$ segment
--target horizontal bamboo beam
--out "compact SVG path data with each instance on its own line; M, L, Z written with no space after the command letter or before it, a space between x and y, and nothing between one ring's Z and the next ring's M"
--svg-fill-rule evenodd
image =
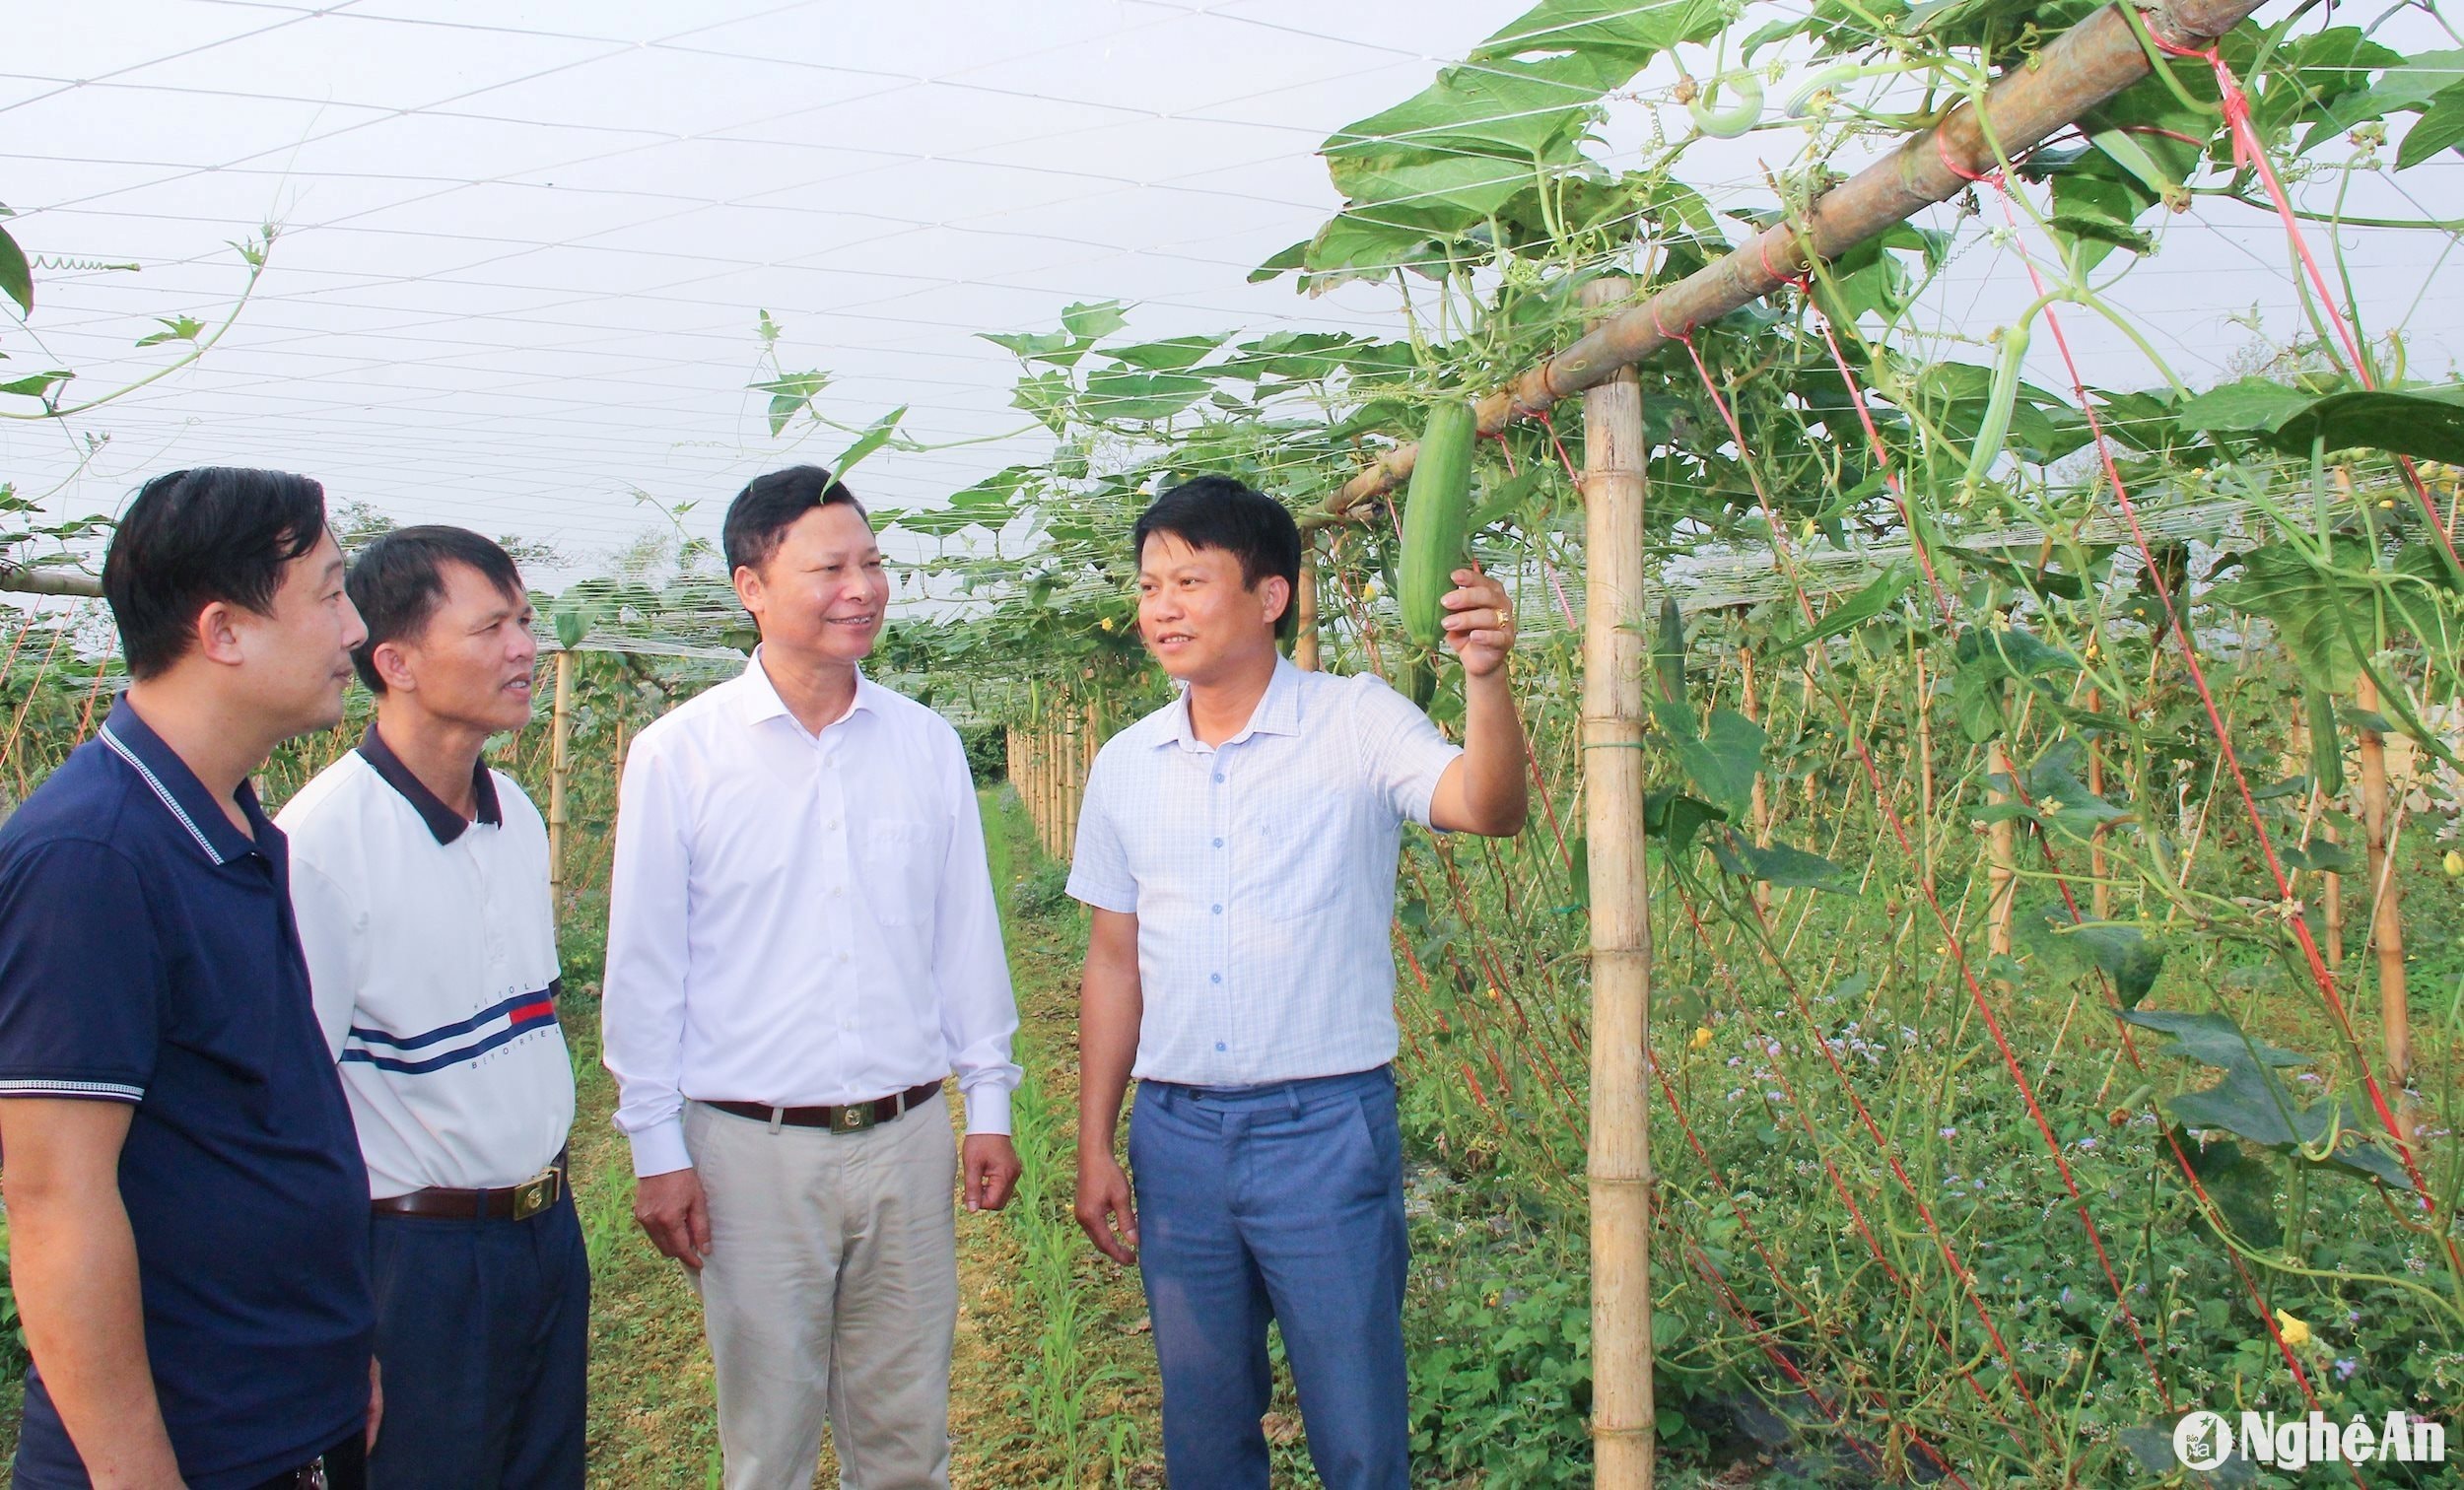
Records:
M1817 199L1802 225L1783 222L1763 231L1739 249L1601 324L1560 353L1535 366L1477 404L1479 432L1494 436L1513 422L1545 414L1560 400L1596 385L1688 331L1764 297L1800 276L1814 260L1830 258L1950 198L2000 165L1985 125L2006 159L2022 153L2150 74L2150 62L2129 21L2116 5L2099 10L2043 48L2029 65L2007 71L1986 94L1982 123L1973 104L1961 104L1936 128L1911 136L1898 150ZM2202 49L2253 12L2260 0L2167 0L2143 13L2151 34L2173 44ZM1417 457L1416 443L1388 450L1327 500L1326 517L1343 521L1407 480Z
M101 581L93 576L68 571L33 569L11 565L0 565L0 591L47 595L98 598L103 594Z

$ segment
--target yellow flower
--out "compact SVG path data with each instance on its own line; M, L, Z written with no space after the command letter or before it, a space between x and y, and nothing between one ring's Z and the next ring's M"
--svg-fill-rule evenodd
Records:
M1490 985L1487 989L1487 996L1492 1000L1500 1000L1503 996L1502 991L1494 985Z
M2464 853L2451 849L2446 852L2442 861L2445 872L2451 877L2464 877Z
M2280 1309L2275 1312L2275 1318L2284 1342L2289 1347L2298 1347L2309 1343L2312 1338L2310 1329L2306 1322Z
M1108 633L1115 629L1115 623L1112 617L1105 617L1099 620L1100 629Z
M1691 1039L1692 1049L1699 1050L1708 1047L1713 1042L1713 1032L1707 1027L1697 1027L1693 1032Z

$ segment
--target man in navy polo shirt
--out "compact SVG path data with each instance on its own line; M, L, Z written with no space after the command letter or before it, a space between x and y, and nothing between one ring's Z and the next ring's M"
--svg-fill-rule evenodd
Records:
M280 740L336 723L361 627L315 481L276 472L200 468L149 481L120 521L103 576L133 684L103 726L0 829L0 1139L16 1296L33 1360L15 1474L18 1487L131 1486L226 1490L361 1483L365 1446L377 1430L367 1180L342 1088L316 1023L289 894L285 837L263 814L246 779Z
M576 1104L573 1074L557 1012L558 967L546 826L516 783L481 760L490 736L529 722L536 654L531 606L513 560L486 536L456 527L417 526L380 536L353 562L347 588L369 631L356 664L376 698L376 717L364 740L288 802L278 820L294 847L293 892L320 1021L343 1073L371 1181L378 1356L388 1390L389 1431L370 1458L375 1490L581 1490L584 1472L588 1278L585 1245L565 1181L563 1154Z

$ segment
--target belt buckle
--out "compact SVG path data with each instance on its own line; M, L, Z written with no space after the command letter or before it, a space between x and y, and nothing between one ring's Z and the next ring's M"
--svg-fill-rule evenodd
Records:
M515 1187L512 1207L512 1219L523 1220L539 1213L555 1203L561 1193L561 1174L553 1168Z
M868 1129L876 1125L879 1120L872 1103L847 1105L836 1110L831 1124L832 1132L851 1133Z
M296 1490L328 1490L328 1476L324 1458L320 1455L316 1459L297 1472L295 1479Z

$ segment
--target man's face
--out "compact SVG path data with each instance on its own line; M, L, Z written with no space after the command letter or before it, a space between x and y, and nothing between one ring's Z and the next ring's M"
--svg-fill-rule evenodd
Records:
M252 703L285 737L332 726L342 718L344 692L352 675L351 652L366 637L366 629L343 588L344 560L330 532L324 532L309 551L286 564L267 615L237 606L226 607L230 643L238 652L240 684Z
M809 510L787 529L775 551L760 567L739 569L734 576L738 595L755 618L767 647L803 656L853 664L867 656L879 632L890 590L880 552L865 518L851 505L839 502Z
M1211 683L1228 666L1263 648L1272 651L1274 620L1283 602L1283 581L1271 576L1253 589L1244 583L1239 559L1223 549L1194 548L1175 534L1151 533L1142 545L1137 580L1139 597L1138 620L1142 640L1168 675L1183 682Z
M475 568L458 562L443 566L444 596L422 631L415 638L397 638L376 647L376 662L391 692L407 681L419 707L436 716L493 733L522 728L531 718L537 644L531 629L533 610L525 594L501 590Z

